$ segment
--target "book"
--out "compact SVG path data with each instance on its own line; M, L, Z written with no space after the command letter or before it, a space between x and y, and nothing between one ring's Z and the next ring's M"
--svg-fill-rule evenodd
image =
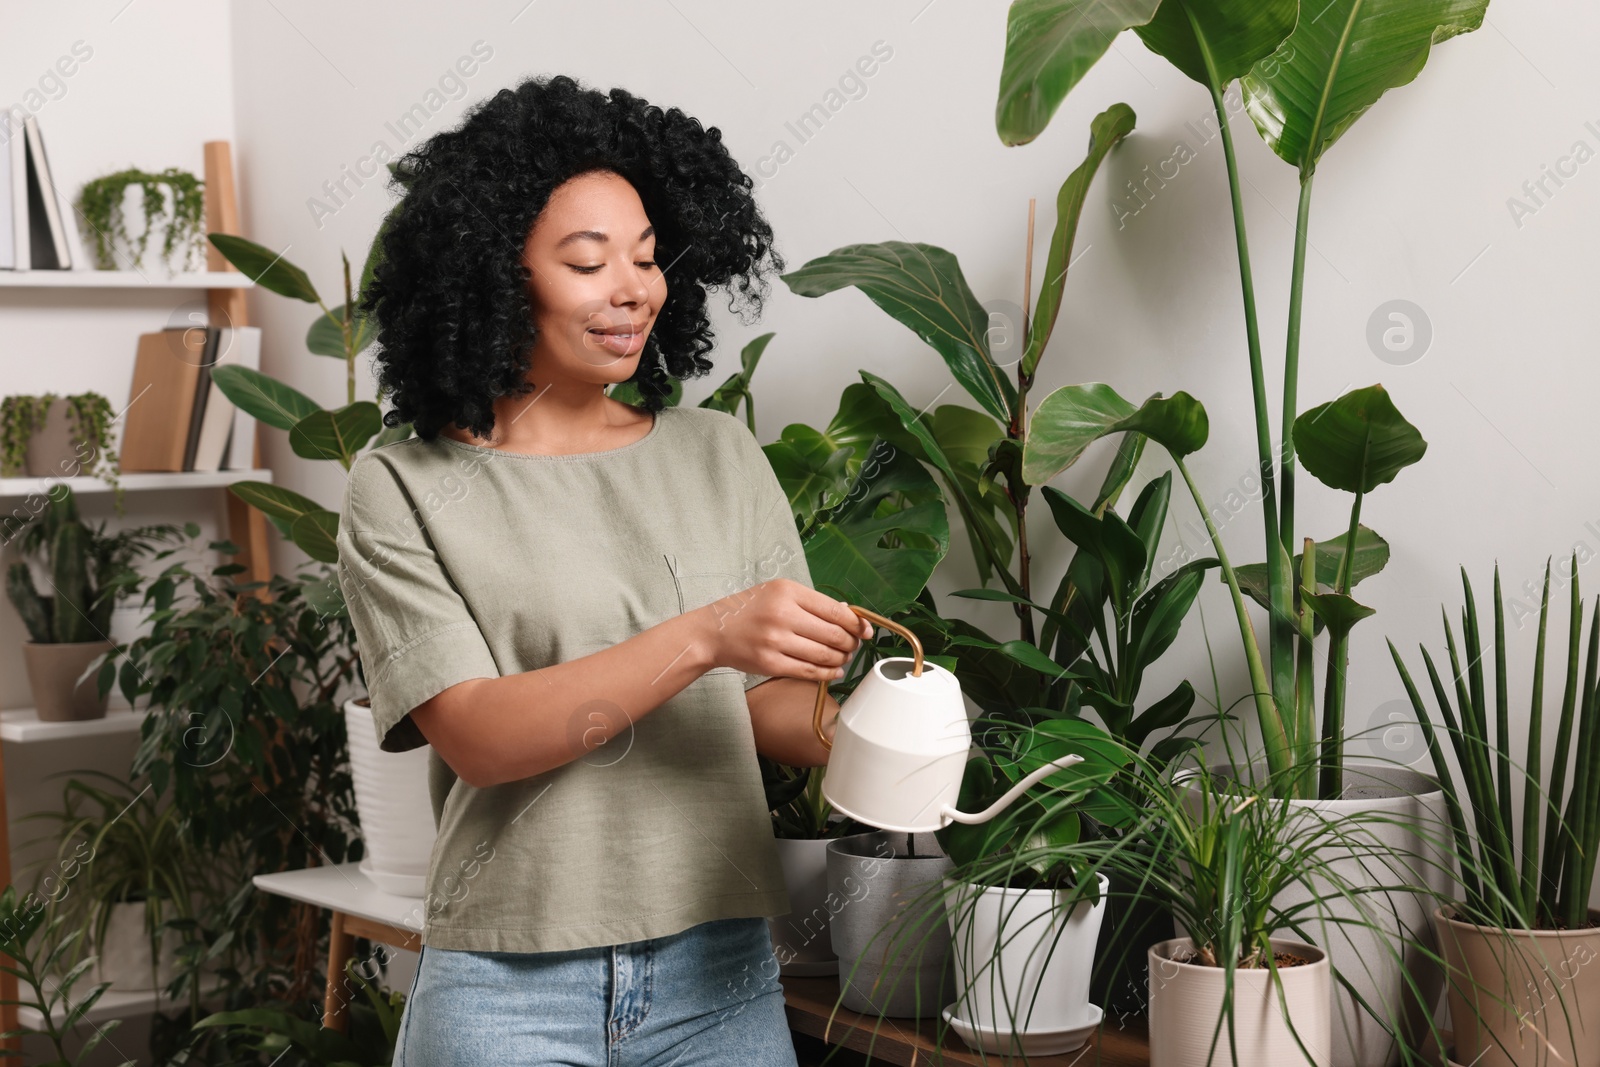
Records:
M79 213L69 199L64 189L58 185L56 190L59 211L61 216L69 260L72 270L89 270L94 269L85 253L78 221Z
M11 269L27 271L31 265L29 227L29 210L26 139L23 126L12 111L0 111L0 118L3 122L0 132L4 134L8 149L9 177L7 182L10 192L8 210L10 218Z
M254 453L256 438L256 418L241 408L235 408L232 432L223 469L252 469L254 465ZM254 370L260 370L260 327L248 326L232 328L235 339L234 345L229 351L230 362Z
M11 160L12 153L11 114L8 110L0 110L0 269L16 269L16 255L15 225L12 208L13 200L12 188L13 184Z
M197 334L202 328L204 338L185 443L182 471L192 471L203 421L205 408L211 394L211 369L216 361L221 330L217 327L194 328Z
M211 377L209 370L202 373L208 381L208 390L193 460L190 469L197 471L220 471L236 425L237 409ZM253 327L221 328L217 346L217 355L209 369L238 363L239 351L243 345L242 330L257 330Z
M70 269L71 265L53 179L36 117L28 114L24 120L29 176L28 189L31 269Z
M143 472L172 472L184 470L190 424L208 332L188 326L181 326L139 335L129 403L125 411L125 427L119 455L121 470Z

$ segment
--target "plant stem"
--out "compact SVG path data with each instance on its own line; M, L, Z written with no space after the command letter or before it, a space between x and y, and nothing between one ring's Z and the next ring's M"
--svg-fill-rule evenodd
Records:
M1234 222L1250 368L1259 467L1263 488L1263 516L1269 596L1269 653L1272 665L1271 692L1274 699L1271 715L1291 703L1293 690L1293 619L1288 607L1292 597L1290 556L1283 551L1277 516L1276 472L1270 436L1270 424L1255 299L1235 151L1222 94L1206 38L1196 24L1195 31L1209 75L1208 83L1222 139ZM1279 719L1272 732L1284 734L1284 724Z
M1290 764L1293 757L1283 727L1283 721L1269 685L1259 647L1235 572L1230 563L1215 524L1183 460L1173 455L1173 460L1200 512L1231 595L1240 631L1270 770L1275 780Z
M1289 298L1283 387L1280 515L1278 525L1284 547L1287 551L1292 543L1294 524L1294 508L1295 452L1293 438L1293 428L1297 415L1298 366L1309 211L1314 171L1302 174L1297 216Z

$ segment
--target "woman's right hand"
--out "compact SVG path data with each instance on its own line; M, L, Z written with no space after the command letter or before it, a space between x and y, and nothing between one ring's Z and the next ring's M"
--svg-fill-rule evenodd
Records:
M730 667L748 674L831 681L843 676L843 669L862 641L869 640L874 632L871 622L852 611L847 604L788 578L776 578L727 596L697 609L707 614L706 625L715 665Z

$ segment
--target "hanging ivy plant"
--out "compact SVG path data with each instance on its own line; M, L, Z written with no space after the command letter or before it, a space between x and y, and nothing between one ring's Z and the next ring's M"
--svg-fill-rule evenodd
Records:
M186 270L203 247L204 182L185 170L170 167L156 174L131 168L97 178L85 184L79 195L79 207L89 224L98 268L106 270L117 269L112 250L117 240L133 248L134 263L141 262L153 231L159 220L167 220L162 255L171 264L175 249L183 252L176 271ZM136 242L127 231L122 209L125 190L131 185L141 186L145 225Z
M118 457L109 445L113 412L109 401L97 392L89 391L63 397L49 392L39 397L22 395L9 396L0 401L0 477L20 477L26 474L26 454L29 442L34 435L43 430L52 402L59 398L65 402L71 441L80 464L77 474L102 478L113 489L115 510L119 516L124 514L124 490L120 483Z

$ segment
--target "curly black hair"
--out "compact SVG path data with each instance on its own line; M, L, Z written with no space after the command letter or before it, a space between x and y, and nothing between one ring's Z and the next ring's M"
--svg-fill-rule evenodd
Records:
M784 270L771 230L752 197L753 184L721 143L721 132L674 108L663 110L618 87L604 94L565 75L530 78L470 107L458 127L438 133L395 161L389 186L402 194L380 232L377 262L357 304L377 322L379 392L393 402L384 425L411 423L417 436L430 441L451 422L483 439L492 435L496 397L524 395L535 387L526 380L535 333L528 287L531 272L522 260L525 236L557 187L575 176L599 170L613 172L632 183L657 234L655 258L670 271L671 284L632 379L647 411L660 411L673 381L707 375L713 332L706 314L707 289L726 288L730 307L746 324L759 314L768 289L763 270Z

